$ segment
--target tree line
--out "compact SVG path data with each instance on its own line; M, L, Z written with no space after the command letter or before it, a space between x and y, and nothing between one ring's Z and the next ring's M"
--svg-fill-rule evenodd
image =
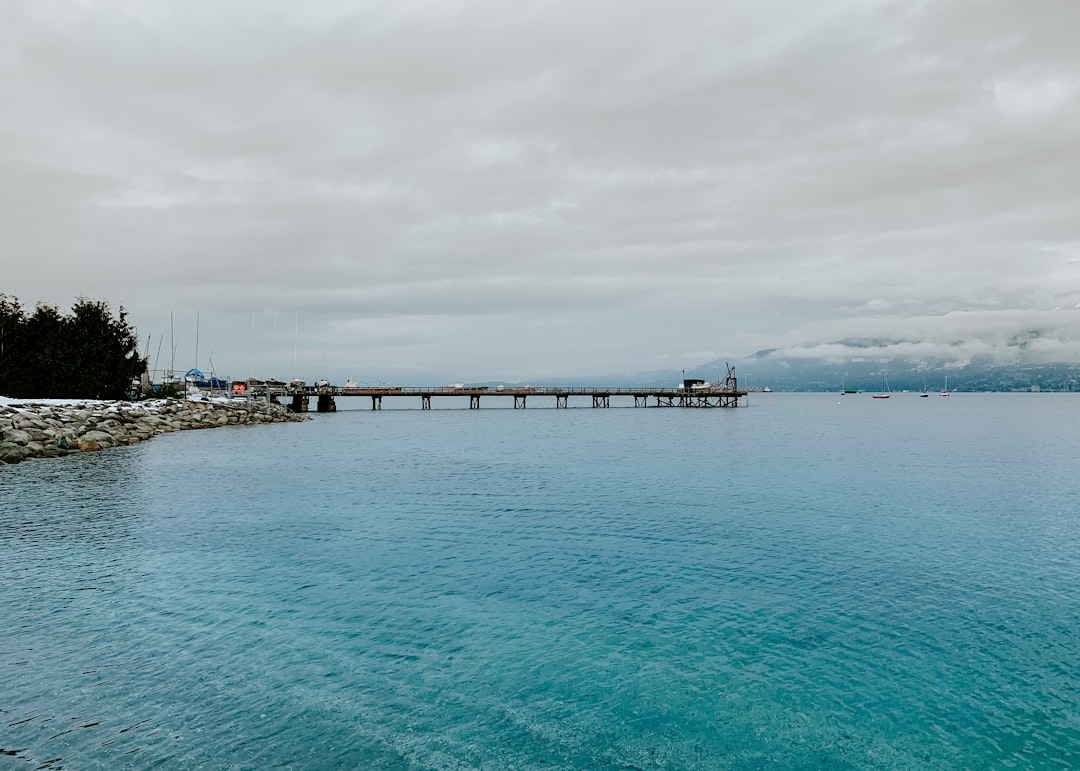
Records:
M108 302L79 298L65 315L57 307L39 302L32 312L26 312L16 298L0 293L0 395L17 398L127 399L139 392L136 382L146 370L146 359L139 355L137 334L123 307L115 317Z

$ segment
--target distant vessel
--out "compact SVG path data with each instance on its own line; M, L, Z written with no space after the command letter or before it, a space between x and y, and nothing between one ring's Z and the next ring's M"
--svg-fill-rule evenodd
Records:
M948 377L946 374L945 379L945 385L944 390L940 394L940 396L946 397L950 395L948 389Z
M842 377L842 383L841 394L844 395L857 394L858 390L854 388L847 388L844 384L844 380Z
M883 399L890 398L891 395L888 384L884 368L881 372L882 376L882 389L880 393L871 395L876 399Z
M765 386L762 390L763 393L771 393L772 391L771 387Z
M925 398L929 397L929 393L927 389L925 374L924 376L924 386L923 390L920 394L920 398Z

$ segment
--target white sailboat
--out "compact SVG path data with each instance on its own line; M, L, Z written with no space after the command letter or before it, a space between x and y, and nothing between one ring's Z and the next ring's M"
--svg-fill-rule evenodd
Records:
M889 388L886 376L886 372L883 368L881 372L882 376L882 389L880 393L874 394L871 396L876 399L883 399L890 398L891 394Z
M940 394L940 396L946 397L950 395L948 388L948 377L946 374L945 379L945 385L944 389Z

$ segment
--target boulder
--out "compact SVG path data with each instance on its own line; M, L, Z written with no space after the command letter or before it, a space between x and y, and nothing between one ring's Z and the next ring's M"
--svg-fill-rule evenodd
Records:
M17 428L13 428L4 432L2 437L5 442L18 445L25 445L31 441L31 437L29 433L23 430Z
M82 434L79 438L81 450L81 442L85 441L90 442L95 442L101 446L110 446L117 442L113 435L107 432L98 430L91 430Z
M17 463L23 460L30 453L24 445L15 444L7 441L2 441L0 444L0 461L7 463Z

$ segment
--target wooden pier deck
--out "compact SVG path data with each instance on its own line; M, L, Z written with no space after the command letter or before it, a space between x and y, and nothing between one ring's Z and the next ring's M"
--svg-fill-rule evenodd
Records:
M747 390L738 388L733 380L720 385L687 388L611 387L423 387L396 387L313 385L287 386L283 394L291 399L290 407L298 411L305 410L309 399L316 398L319 412L336 411L335 399L345 397L370 397L373 411L381 409L383 398L419 398L422 410L430 410L433 397L469 398L469 409L480 409L481 399L499 398L512 399L514 409L524 409L529 398L553 399L555 408L568 408L572 397L590 398L593 408L609 408L613 397L633 397L634 407L676 407L691 408L738 407L740 398L747 396Z

